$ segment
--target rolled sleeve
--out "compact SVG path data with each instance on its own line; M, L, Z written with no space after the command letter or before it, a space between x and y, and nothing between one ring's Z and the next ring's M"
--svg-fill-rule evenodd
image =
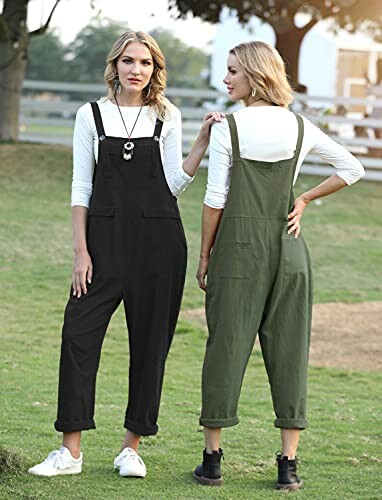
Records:
M183 169L181 165L176 171L172 179L170 190L174 196L177 196L185 190L189 184L193 181L194 177L188 175Z

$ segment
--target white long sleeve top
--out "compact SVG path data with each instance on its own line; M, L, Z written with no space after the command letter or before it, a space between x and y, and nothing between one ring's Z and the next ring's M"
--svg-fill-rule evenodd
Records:
M286 108L274 106L261 106L257 107L245 107L234 113L239 139L240 154L241 158L272 162L292 158L296 147L298 132L298 125L295 115ZM232 151L230 130L227 119L212 126L210 144L207 188L204 203L213 208L224 208L229 190L232 165ZM333 140L304 117L304 133L301 151L297 163L294 179L295 184L303 160L309 152L315 153L337 169L336 174L340 177L349 185L359 180L365 174L362 164L342 146Z
M79 205L88 207L93 187L92 181L94 164L98 159L98 136L90 103L85 103L77 112L75 123L73 141L73 171L71 205ZM172 194L176 196L186 188L193 178L182 169L182 133L181 114L178 108L172 105L170 119L164 121L159 143L164 172L167 183ZM127 138L125 129L117 106L110 101L98 101L106 136ZM148 106L144 106L133 131L132 138L153 136L156 118L155 114ZM139 107L124 107L120 107L128 131L131 131L139 111Z

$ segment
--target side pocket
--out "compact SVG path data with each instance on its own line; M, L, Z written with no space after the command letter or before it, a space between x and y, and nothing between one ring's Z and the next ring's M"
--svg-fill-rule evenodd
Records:
M301 234L297 239L292 235L285 234L282 238L282 256L284 267L284 271L285 275L293 275L301 273L307 273L309 269L310 261L309 253L305 241Z
M114 233L114 222L115 208L106 206L91 206L88 213L87 230L87 239L88 249L91 256L92 260L99 257L99 255L105 255L110 253L110 244L114 239L113 235Z
M178 222L179 234L180 239L187 253L188 249L187 240L185 234L182 222L180 218L179 218Z

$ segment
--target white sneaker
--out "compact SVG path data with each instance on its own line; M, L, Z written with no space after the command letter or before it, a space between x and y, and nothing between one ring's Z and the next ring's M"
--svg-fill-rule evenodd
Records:
M126 447L121 452L114 460L114 470L119 470L119 475L125 477L145 477L147 473L145 465L143 461L140 457L132 448Z
M28 473L40 476L51 476L71 474L77 474L81 473L83 460L81 452L78 459L73 458L69 450L65 447L61 447L59 450L52 451L44 461L32 467L28 471Z

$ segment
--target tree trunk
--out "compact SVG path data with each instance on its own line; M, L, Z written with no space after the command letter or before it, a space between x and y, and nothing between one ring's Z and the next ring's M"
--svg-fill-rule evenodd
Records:
M13 43L8 41L1 41L0 44L0 133L0 140L18 140L20 103L22 87L26 69L26 60L25 51L13 47ZM20 39L20 44L23 43Z
M302 41L306 32L298 28L296 28L282 33L276 33L276 48L285 62L286 66L286 70L291 84L294 88L299 82L298 78L299 76L299 58Z
M0 139L5 140L18 140L18 124L20 105L21 90L26 68L28 41L28 34L26 25L28 0L4 0L3 5L3 12L0 16L0 131Z
M27 29L27 12L29 0L3 0L3 11L0 15L0 140L18 140L19 122L20 104L23 81L26 73L29 37L45 33L48 27L55 9L61 0L56 0L45 24L38 29L29 33Z

